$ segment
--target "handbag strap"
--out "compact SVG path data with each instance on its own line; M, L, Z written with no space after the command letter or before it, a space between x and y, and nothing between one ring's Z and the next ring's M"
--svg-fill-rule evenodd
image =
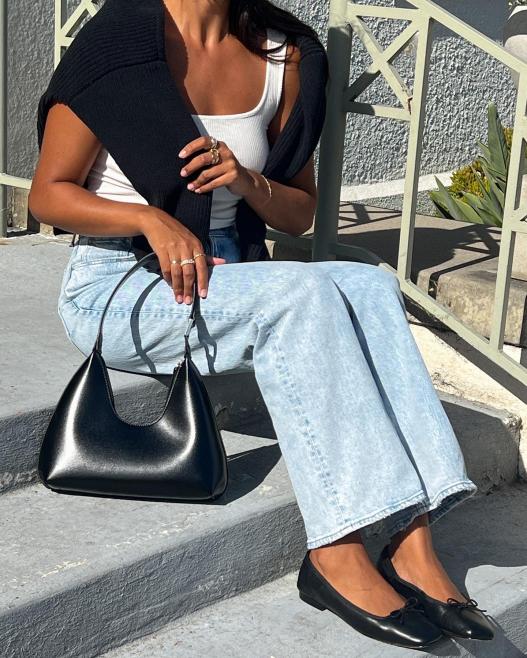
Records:
M114 296L118 290L131 275L148 260L157 256L154 251L148 253L137 261L126 273L115 287L105 305L102 315L95 343L94 348L100 355L102 347L102 332L103 324L107 310ZM189 342L189 335L192 328L195 324L195 308L197 297L197 285L195 280L193 290L194 288L193 299L189 316L189 323L184 335L185 346L184 355L186 359L191 357Z

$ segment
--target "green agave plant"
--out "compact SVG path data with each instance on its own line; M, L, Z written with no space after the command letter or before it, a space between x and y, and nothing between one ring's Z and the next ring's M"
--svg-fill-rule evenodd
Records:
M505 197L510 157L510 147L495 104L491 103L488 107L488 145L478 142L482 155L471 165L463 170L465 178L467 169L471 172L469 189L473 191L459 190L459 171L457 185L447 188L436 178L438 190L429 192L430 197L442 217L463 221L490 225L502 227Z

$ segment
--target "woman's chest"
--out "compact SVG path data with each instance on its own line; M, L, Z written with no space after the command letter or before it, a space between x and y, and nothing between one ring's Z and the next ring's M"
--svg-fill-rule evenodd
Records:
M256 106L262 94L266 77L266 60L246 50L241 44L217 47L215 51L205 55L185 45L180 38L166 39L165 46L166 61L171 75L190 112L208 115L228 115L242 113Z

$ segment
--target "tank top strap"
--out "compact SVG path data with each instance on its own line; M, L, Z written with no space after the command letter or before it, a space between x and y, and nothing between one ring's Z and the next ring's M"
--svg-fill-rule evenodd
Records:
M287 48L286 35L282 32L274 28L267 28L268 48L273 48L277 46L282 45L280 49L271 54L271 58L267 62L269 79L268 80L267 92L265 102L265 111L268 116L269 121L274 117L278 109L282 95L285 63L280 60L285 56Z

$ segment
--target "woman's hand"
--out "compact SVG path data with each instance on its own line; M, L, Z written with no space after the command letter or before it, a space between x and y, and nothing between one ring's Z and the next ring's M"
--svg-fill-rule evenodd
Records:
M198 194L224 186L232 193L244 197L254 186L254 181L247 168L241 165L234 154L224 142L218 141L217 147L220 157L218 164L212 166L213 156L209 150L211 146L211 136L205 135L190 142L179 152L179 157L185 158L200 150L206 151L194 157L180 170L181 176L186 177L201 169L206 167L193 182L186 187Z
M181 260L192 258L196 255L205 253L203 246L196 236L181 223L165 212L154 206L146 206L140 222L141 231L158 257L163 277L172 287L177 303L192 304L193 287L196 276L199 296L205 298L208 291L208 265L217 265L225 263L225 259L206 255L195 258L195 264L180 265ZM170 261L177 260L177 264Z

